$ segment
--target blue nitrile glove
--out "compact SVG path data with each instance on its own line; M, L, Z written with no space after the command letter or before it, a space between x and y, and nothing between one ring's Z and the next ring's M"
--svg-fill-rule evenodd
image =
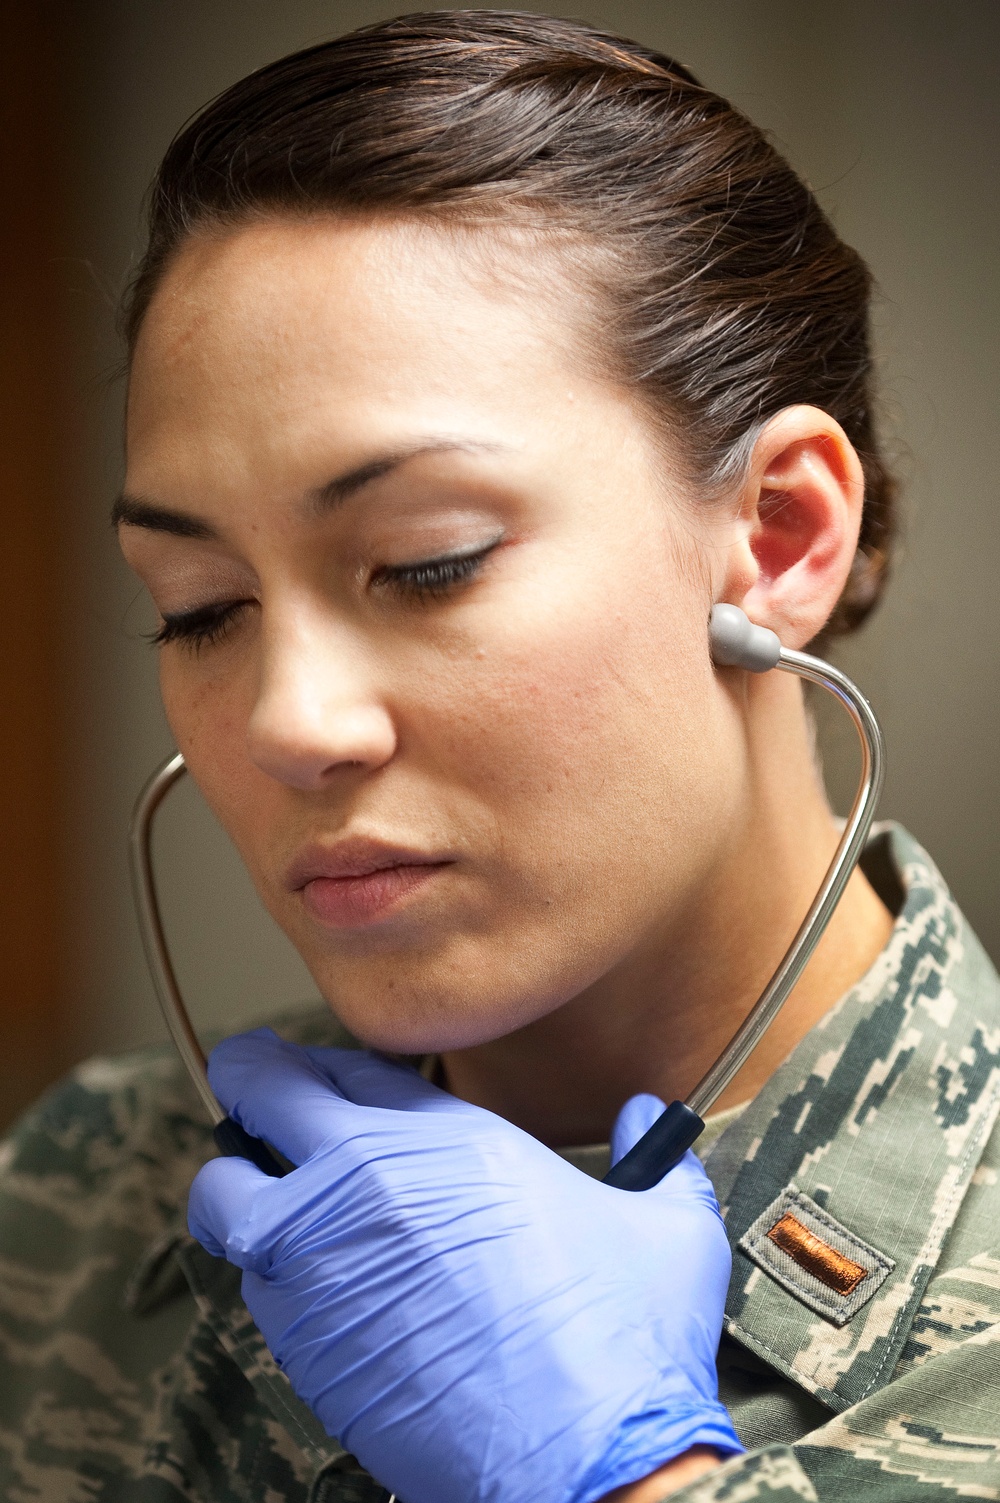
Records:
M211 1054L210 1081L221 1102L250 1133L266 1138L299 1167L283 1179L269 1178L246 1160L225 1157L205 1164L193 1183L189 1207L190 1229L209 1251L243 1268L242 1294L275 1359L326 1428L386 1486L410 1503L592 1503L617 1486L640 1479L697 1443L731 1454L742 1448L717 1394L715 1360L730 1269L729 1249L711 1185L691 1152L657 1188L636 1194L592 1180L515 1125L437 1089L411 1070L364 1051L293 1047L266 1029L228 1039ZM663 1107L654 1097L635 1097L619 1117L613 1146L620 1157Z

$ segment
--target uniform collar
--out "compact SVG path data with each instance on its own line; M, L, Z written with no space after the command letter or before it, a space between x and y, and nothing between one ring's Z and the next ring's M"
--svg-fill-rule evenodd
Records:
M926 853L898 826L882 826L872 841L868 861L895 869L901 890L901 908L889 943L870 970L812 1030L718 1141L707 1160L734 1249L726 1320L728 1334L836 1411L854 1404L890 1381L906 1336L996 1118L1000 1085L1000 980Z

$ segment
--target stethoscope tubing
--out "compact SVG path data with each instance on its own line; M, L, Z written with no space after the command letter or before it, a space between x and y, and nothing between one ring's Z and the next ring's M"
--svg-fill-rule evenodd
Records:
M689 1109L703 1117L739 1072L765 1034L796 985L830 921L834 911L863 852L880 797L885 777L884 741L880 725L867 698L848 676L828 662L810 655L782 648L776 668L821 686L835 696L850 715L860 741L862 764L857 792L831 863L808 911L767 986L724 1051L685 1100Z
M187 771L183 754L175 751L151 776L139 794L132 813L129 832L129 866L135 905L144 952L162 1014L174 1044L213 1125L220 1123L227 1117L208 1081L206 1057L190 1019L174 970L167 942L156 888L152 848L152 829L155 816L165 798Z

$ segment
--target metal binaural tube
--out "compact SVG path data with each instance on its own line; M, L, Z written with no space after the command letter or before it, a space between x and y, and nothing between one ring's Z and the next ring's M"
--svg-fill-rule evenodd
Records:
M157 899L152 863L152 821L162 801L186 771L183 755L177 752L156 770L141 792L133 810L129 834L130 873L144 951L165 1022L176 1047L214 1126L223 1121L226 1114L208 1084L206 1059L188 1015L170 958Z
M817 894L771 980L729 1044L687 1098L686 1105L702 1118L743 1066L779 1012L805 969L862 854L884 781L884 756L882 730L866 697L847 675L820 658L783 648L774 667L820 685L838 698L853 720L861 744L862 770L858 790L837 849Z

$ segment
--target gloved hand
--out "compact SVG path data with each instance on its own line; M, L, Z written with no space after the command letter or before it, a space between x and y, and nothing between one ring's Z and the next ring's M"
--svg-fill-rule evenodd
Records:
M658 1187L638 1194L596 1182L509 1122L442 1092L409 1069L366 1052L294 1047L264 1029L228 1039L210 1056L210 1081L222 1104L250 1133L267 1139L299 1167L282 1180L269 1178L244 1159L220 1158L203 1166L190 1191L189 1226L208 1251L243 1268L242 1294L276 1361L325 1427L384 1484L410 1503L592 1503L616 1487L645 1476L697 1443L731 1454L743 1449L717 1396L715 1360L730 1269L730 1253L711 1184L691 1152ZM635 1097L620 1115L613 1146L619 1158L663 1108L654 1097Z

